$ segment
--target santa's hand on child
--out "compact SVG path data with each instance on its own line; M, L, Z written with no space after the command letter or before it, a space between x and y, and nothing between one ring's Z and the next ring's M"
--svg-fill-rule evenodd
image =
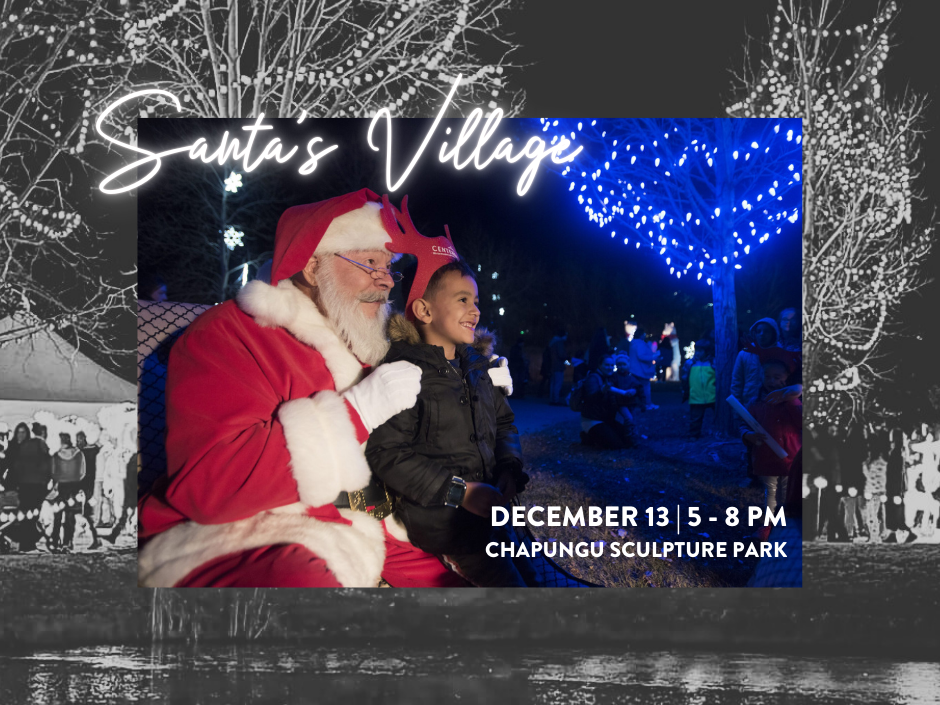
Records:
M355 410L369 433L393 416L415 405L420 388L421 370L414 364L404 361L397 361L377 366L370 375L345 392L342 396Z

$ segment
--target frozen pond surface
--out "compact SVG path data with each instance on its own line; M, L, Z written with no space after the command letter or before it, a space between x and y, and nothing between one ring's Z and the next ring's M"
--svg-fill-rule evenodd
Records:
M389 643L380 647L306 648L292 646L132 648L128 647L101 647L0 658L0 700L4 705L85 703L142 703L239 705L243 703L313 704L330 703L436 705L440 703L636 704L759 705L818 703L872 704L879 703L916 704L940 703L940 663L870 659L657 652L616 654L550 649L498 651L470 646L435 649Z

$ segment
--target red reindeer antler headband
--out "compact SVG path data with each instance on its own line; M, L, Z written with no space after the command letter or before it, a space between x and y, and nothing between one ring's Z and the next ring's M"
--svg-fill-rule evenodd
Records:
M392 244L385 247L396 254L411 254L417 256L417 270L405 307L406 320L413 321L412 303L423 296L432 275L441 267L459 258L450 238L449 230L445 224L446 236L430 237L424 236L417 231L410 217L407 206L408 196L403 197L400 211L391 204L387 195L383 195L381 214L385 228L392 239Z

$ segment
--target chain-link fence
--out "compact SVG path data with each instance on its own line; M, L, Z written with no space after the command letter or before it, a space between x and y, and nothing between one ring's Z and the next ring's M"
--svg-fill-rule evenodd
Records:
M168 356L171 346L189 323L211 306L181 303L140 301L138 312L138 410L140 471L138 477L138 496L148 490L156 478L166 472L165 434L166 424L165 394Z

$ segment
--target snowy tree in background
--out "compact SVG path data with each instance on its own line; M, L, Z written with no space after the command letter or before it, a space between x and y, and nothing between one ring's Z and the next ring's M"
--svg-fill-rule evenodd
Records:
M521 96L505 92L507 57L514 47L500 34L500 18L513 0L403 0L399 2L368 0L253 0L244 3L231 0L177 0L173 2L140 2L124 14L125 59L132 64L134 81L169 91L180 98L186 115L204 117L252 117L262 112L271 117L299 117L304 110L311 117L366 117L383 107L391 107L396 116L432 116L460 73L464 78L455 100L461 113L463 106L501 106L509 115L521 109Z
M751 117L804 116L804 210L803 233L804 304L804 377L808 385L807 421L810 428L818 424L879 423L883 412L872 397L876 383L890 377L894 366L879 350L902 299L925 281L920 265L929 250L933 224L915 223L914 208L921 195L916 189L924 111L924 100L907 94L902 100L889 100L880 81L890 50L890 24L898 9L893 1L882 8L871 21L851 27L841 26L838 7L826 1L816 10L794 0L777 6L766 55L753 76L741 81L743 97L728 109L729 115Z
M43 328L55 330L102 361L131 358L126 327L136 314L133 307L135 276L131 246L125 262L115 263L115 255L106 251L114 243L89 222L88 215L93 209L91 184L99 179L92 138L86 134L91 110L114 99L123 82L121 66L101 61L92 18L107 17L105 1L77 4L39 0L11 0L4 3L0 27L0 271L0 319L13 315L13 324L0 334L0 344L15 343ZM125 335L118 335L123 322Z
M733 413L725 400L730 393L732 369L738 348L735 271L746 265L750 252L769 238L797 234L801 203L801 124L799 120L665 119L621 120L542 119L542 130L555 140L566 137L585 150L559 173L569 181L569 191L590 220L630 248L652 248L662 257L671 274L711 288L715 329L718 412L718 427L730 431Z
M136 146L133 116L252 117L263 111L269 116L365 117L388 105L396 116L435 115L458 74L463 74L454 112L463 113L465 105L501 107L510 115L522 109L522 96L505 86L512 48L501 27L502 16L515 0L405 0L396 3L365 0L170 0L130 3L126 0L5 0L0 18L0 264L0 318L19 313L17 325L3 334L0 345L27 337L39 327L53 327L115 367L133 365L133 351L122 347L134 319L134 269L132 253L126 264L115 260L114 250L133 236L133 232L114 232L96 189L103 177L116 170L115 148L95 132L96 119L109 104L141 88L163 88L180 97L184 113L179 115L162 99L145 104L128 104L108 116L103 128L107 134Z

